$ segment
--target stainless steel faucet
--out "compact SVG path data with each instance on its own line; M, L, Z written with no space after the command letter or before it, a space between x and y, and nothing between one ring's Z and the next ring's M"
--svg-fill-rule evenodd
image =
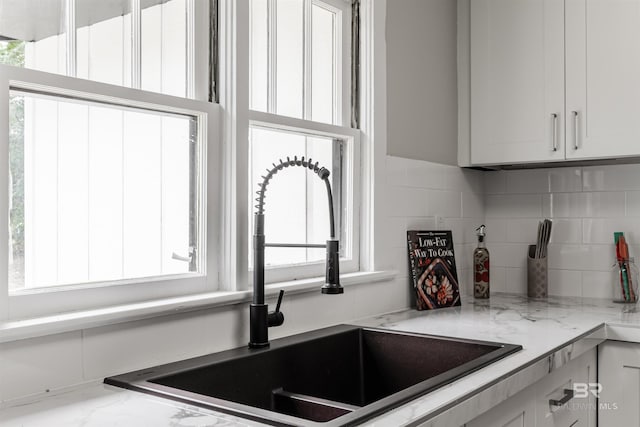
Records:
M332 194L329 179L330 171L323 167L318 167L318 161L314 164L311 159L307 160L303 157L299 160L296 155L293 160L288 157L286 161L280 160L279 164L273 164L273 168L267 170L267 175L263 176L263 182L259 184L254 225L253 245L254 257L253 284L253 300L250 306L250 335L249 348L269 347L268 328L282 325L285 317L279 308L285 291L280 292L275 312L268 313L268 306L265 302L264 269L264 253L266 247L324 248L326 248L326 265L325 284L321 287L322 294L340 294L344 292L339 280L339 241L336 237ZM264 226L264 202L266 190L270 181L277 172L291 166L300 166L308 169L316 174L325 182L328 198L330 226L330 237L325 244L311 244L265 243Z

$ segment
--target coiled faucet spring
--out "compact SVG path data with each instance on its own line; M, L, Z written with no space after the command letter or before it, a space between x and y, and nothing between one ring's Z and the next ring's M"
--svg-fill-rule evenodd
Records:
M257 185L261 188L255 193L259 196L254 200L258 203L255 206L258 214L263 214L267 187L270 181L277 172L285 168L292 166L299 166L307 168L311 170L319 176L323 180L327 181L331 171L323 167L318 166L318 162L313 163L312 159L305 160L303 155L300 160L296 155L294 158L287 157L287 161L280 160L279 164L273 163L273 169L267 169L267 176L261 176L263 182Z

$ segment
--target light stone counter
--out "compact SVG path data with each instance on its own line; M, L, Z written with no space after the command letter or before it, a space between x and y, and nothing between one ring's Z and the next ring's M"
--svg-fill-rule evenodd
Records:
M391 426L414 425L449 426L461 425L540 379L549 372L608 338L640 342L640 311L637 306L615 304L606 300L552 297L545 301L533 301L521 296L501 294L492 296L490 300L475 301L470 297L464 298L462 307L425 312L404 311L363 320L356 324L429 334L519 344L523 346L522 350L480 370L365 423L370 426ZM15 402L0 411L0 425L4 427L61 426L67 427L128 426L178 427L185 426L258 426L262 424L148 395L93 383L77 389L31 401Z

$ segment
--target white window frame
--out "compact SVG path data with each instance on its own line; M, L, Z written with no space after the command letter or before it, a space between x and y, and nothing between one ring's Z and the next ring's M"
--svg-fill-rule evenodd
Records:
M344 140L345 154L350 161L343 171L343 190L351 190L352 194L343 199L350 210L350 241L341 243L349 245L352 257L347 260L341 260L341 274L361 271L360 248L361 244L360 231L361 170L360 147L361 131L350 127L350 95L351 67L342 67L342 102L338 110L343 126L334 125L251 110L249 106L249 0L232 1L225 0L220 3L221 38L225 41L221 47L221 104L225 109L224 126L226 130L224 141L224 161L227 166L224 176L226 180L224 187L226 207L224 221L225 234L232 240L225 240L225 259L222 273L228 290L245 290L252 284L247 260L250 248L249 215L253 209L248 196L255 191L248 182L249 148L249 127L255 125L336 138ZM265 273L265 282L272 283L324 275L324 261L268 268ZM350 64L350 37L342 40L341 58L342 64ZM351 12L351 2L346 0L323 0L327 5ZM342 19L341 31L351 33L350 19ZM264 221L269 221L268 212ZM309 12L305 19L310 20Z
M309 121L250 110L248 114L250 126L258 126L278 131L287 131L305 134L310 132L314 135L341 140L343 144L343 156L350 161L345 162L342 174L342 191L338 193L334 188L334 198L339 193L342 197L342 210L347 215L345 223L348 227L339 237L346 234L347 241L341 241L341 245L345 245L346 252L350 254L350 259L340 259L341 274L359 271L359 212L360 206L358 199L360 184L360 175L359 171L360 159L360 130L328 124ZM325 262L324 260L270 267L265 267L265 283L272 283L321 276L325 271ZM247 216L247 226L246 239L250 238L251 232L248 228L249 217ZM258 188L247 188L249 195L253 195ZM248 170L248 156L245 160L247 166L240 166L239 170ZM269 220L269 208L265 213L265 222ZM336 221L342 218L341 214L337 213ZM279 185L276 177L272 185ZM253 204L249 204L249 208L253 210ZM284 242L274 242L268 241L268 243L286 243ZM327 239L331 236L327 230ZM272 247L266 250L277 250Z
M9 90L14 89L56 94L64 96L112 104L193 116L197 118L200 171L198 190L199 202L200 239L199 272L104 282L30 289L8 292L8 244L0 245L0 321L30 318L72 311L83 310L213 291L218 290L218 257L219 249L218 226L219 216L217 207L219 198L219 106L208 102L166 95L10 66L0 65L0 130L0 164L9 164ZM9 177L6 171L0 174L0 233L8 243L9 229Z

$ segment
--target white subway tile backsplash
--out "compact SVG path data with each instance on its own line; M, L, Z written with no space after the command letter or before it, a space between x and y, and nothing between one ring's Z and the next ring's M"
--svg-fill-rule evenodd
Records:
M506 292L520 294L527 294L527 277L526 268L514 268L508 267L505 269L506 275Z
M491 266L504 267L526 268L526 260L528 244L517 243L494 243L486 245L490 253Z
M530 219L507 219L506 222L507 231L506 242L513 243L520 243L535 244L538 226L540 219Z
M626 194L626 215L632 217L638 217L637 220L640 221L640 192L636 191L627 191ZM640 179L640 176L637 178Z
M640 190L640 164L631 164L627 165L593 166L583 168L583 187L584 191L613 191Z
M610 271L586 271L582 273L582 296L592 298L612 298L612 292L611 275Z
M435 217L407 217L406 220L406 226L404 234L405 236L404 246L406 246L406 230L436 230Z
M444 185L443 189L451 191L470 192L476 193L482 195L484 192L484 185L483 172L480 171L455 168L444 166L443 174L444 180Z
M583 242L589 244L610 244L613 249L614 237L614 232L623 232L626 240L630 243L636 242L640 242L640 219L634 218L591 218L583 220Z
M502 195L485 195L485 214L487 218L538 218L542 216L542 196L537 194L525 195L519 195L506 194Z
M548 294L558 296L582 296L582 276L580 271L549 269L548 272Z
M434 189L444 189L446 176L445 175L446 168L452 168L449 166L440 165L417 160L413 160L403 159L406 170L406 186L411 187Z
M446 218L444 228L450 230L452 230L454 242L459 243L464 243L473 244L477 242L476 231L475 231L482 223L483 219L479 217L480 218Z
M394 217L392 218L388 218L385 223L385 227L383 228L382 243L384 245L391 248L406 247L407 243L406 236L406 230L415 228L415 223L409 222L413 225L407 226L407 219L402 217ZM415 221L421 225L420 218L411 218L410 221Z
M458 218L462 216L462 199L461 192L438 190L426 190L427 194L428 202L426 210L426 216L437 216Z
M609 291L608 286L603 287L601 282L609 280L609 272L614 256L613 235L614 231L623 231L629 243L631 256L640 257L640 164L619 165L484 172L484 203L488 245L491 252L494 268L504 269L508 292L526 292L526 270L516 265L525 259L525 254L518 254L518 248L510 246L535 242L538 221L545 217L552 218L554 222L548 261L550 270L550 293L558 295L582 295L590 297L608 297ZM510 288L511 283L521 286L519 290Z
M506 268L502 267L494 266L492 262L490 270L489 284L490 288L490 293L504 292L508 292L507 287L506 272ZM491 262L493 260L490 258Z
M462 217L471 218L483 217L484 211L484 196L478 193L462 192L462 210L461 215Z
M560 192L574 192L582 190L582 178L581 169L573 167L571 168L537 169L517 171L510 171L506 173L506 192L517 194Z
M576 244L583 243L583 219L553 219L551 238L550 242L553 244Z
M486 234L485 241L487 244L494 243L507 242L507 222L503 219L490 218L486 217L483 222L486 227Z
M584 271L584 270L593 271L605 271L609 268L611 257L611 247L608 245L576 245L555 244L549 245L548 260L548 267L551 269L560 269Z
M573 218L582 217L623 217L625 214L625 192L595 192L593 193L556 193L543 196L543 215L546 217L556 218L569 217Z
M484 194L502 194L506 192L506 172L502 171L489 171L484 173L483 179L484 181Z

